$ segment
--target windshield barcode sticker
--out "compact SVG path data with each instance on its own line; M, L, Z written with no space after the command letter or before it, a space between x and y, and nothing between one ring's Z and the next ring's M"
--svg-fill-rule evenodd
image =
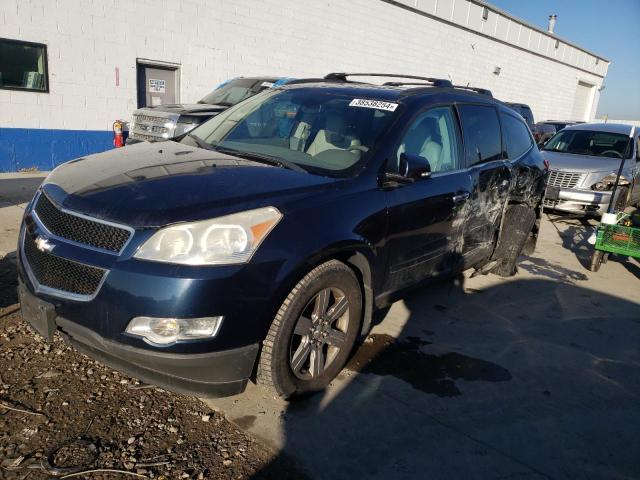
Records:
M355 107L370 108L391 111L395 111L398 105L397 103L388 102L377 100L359 99L355 98L350 102L349 106Z

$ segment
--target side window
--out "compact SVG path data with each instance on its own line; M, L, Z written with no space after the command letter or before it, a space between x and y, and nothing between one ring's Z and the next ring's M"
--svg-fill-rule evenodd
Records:
M402 153L416 155L424 158L429 164L431 172L435 173L455 170L461 167L460 157L461 147L457 123L453 111L450 107L436 107L421 114L414 120L409 128L405 133L397 151L397 158L398 162Z
M500 125L497 112L495 108L490 106L470 105L462 105L457 108L459 108L465 144L466 158L466 165L471 166L479 163L502 159L501 136Z
M521 120L510 114L501 113L501 118L507 154L509 159L515 159L519 157L527 151L532 146L533 142L528 126Z

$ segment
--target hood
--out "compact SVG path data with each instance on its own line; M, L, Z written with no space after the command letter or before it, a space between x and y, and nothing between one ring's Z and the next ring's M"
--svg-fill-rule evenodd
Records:
M56 168L45 181L43 187L49 196L64 208L98 218L137 227L154 227L178 222L211 218L239 211L266 206L275 206L283 212L303 199L321 192L326 193L345 181L258 163L211 151L169 141L161 143L141 143L70 161Z
M230 107L222 105L196 104L168 104L164 105L145 107L139 110L148 110L154 112L164 112L172 114L184 115L189 114L208 113L210 112L219 113Z
M542 150L541 153L544 159L549 162L549 168L552 170L572 171L584 173L610 173L619 170L621 159L562 153Z

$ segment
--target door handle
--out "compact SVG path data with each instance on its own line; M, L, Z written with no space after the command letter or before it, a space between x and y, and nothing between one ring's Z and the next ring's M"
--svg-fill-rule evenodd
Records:
M463 192L453 195L452 199L454 204L456 204L461 203L465 201L470 197L470 193L468 192Z

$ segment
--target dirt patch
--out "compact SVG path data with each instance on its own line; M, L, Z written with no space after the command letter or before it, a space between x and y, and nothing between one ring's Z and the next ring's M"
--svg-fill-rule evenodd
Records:
M245 478L265 478L284 479L305 477L288 460L252 438L195 398L171 393L155 387L142 384L92 360L68 347L58 336L49 344L33 333L16 312L17 304L0 309L0 479L24 479L33 480L65 477L50 477L42 468L48 461L51 467L67 468L80 464L83 470L98 469L122 470L120 473L84 473L72 478L93 479L148 478L162 479Z

